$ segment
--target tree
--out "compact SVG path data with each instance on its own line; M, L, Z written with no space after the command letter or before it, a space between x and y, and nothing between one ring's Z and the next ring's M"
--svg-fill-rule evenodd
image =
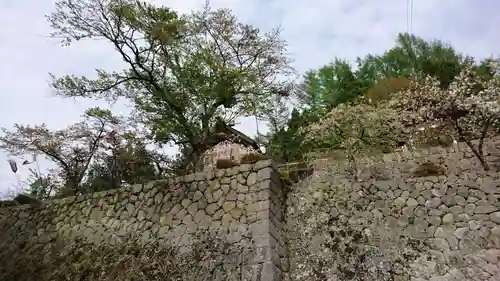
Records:
M0 149L4 149L14 155L35 154L42 154L50 159L58 166L60 174L58 175L65 187L76 192L79 192L80 185L88 168L91 163L105 136L112 132L118 123L118 119L110 111L97 108L91 108L84 113L84 121L74 124L64 130L50 131L45 124L33 126L26 126L15 124L15 131L10 131L3 128L4 136L0 137Z
M266 106L275 95L287 95L291 83L277 78L293 73L289 60L284 54L286 43L279 38L279 29L263 34L255 27L238 22L229 10L211 10L208 3L203 11L181 17L168 8L155 6L147 2L128 0L57 0L55 12L47 18L55 30L52 36L60 38L66 44L85 39L103 39L109 43L126 64L125 70L118 72L97 71L97 79L69 75L54 79L52 85L60 96L67 97L127 99L133 102L137 114L153 133L156 140L161 143L174 142L195 159L205 150L215 117L232 118L254 114Z
M363 89L359 79L356 77L356 73L352 70L350 65L347 61L336 59L333 62L316 70L308 71L304 76L304 82L299 86L298 95L303 107L307 108L312 111L321 114L325 114L330 109L340 104L350 100L362 93Z
M491 134L498 134L500 113L500 63L496 60L489 60L481 65L488 68L492 75L485 76L481 69L475 66L472 58L467 58L463 69L447 89L443 89L437 77L426 77L411 83L409 89L396 94L391 102L391 107L401 112L399 119L409 125L419 124L428 128L432 126L439 126L442 130L442 134L448 133L467 144L486 170L491 169L485 158L483 147L484 139ZM477 139L477 144L472 143Z
M106 138L103 146L105 149L99 151L96 155L96 160L89 168L88 175L83 183L87 191L96 191L120 188L125 185L129 186L138 183L142 183L156 180L168 174L168 169L169 159L155 151L147 149L146 145L142 139L130 133L114 134Z
M428 41L414 35L406 34L399 34L396 40L396 45L381 55L369 55L362 59L357 60L358 67L357 74L357 78L363 78L365 86L369 86L379 80L394 77L403 77L407 78L417 76L427 75L435 77L439 80L442 88L446 88L460 71L462 67L462 56L452 47L440 41Z
M414 148L435 144L449 145L451 139L462 141L468 145L486 170L491 169L484 156L483 145L485 137L499 134L500 100L500 73L499 62L495 60L487 60L476 66L471 58L466 58L462 71L448 87L443 89L439 77L426 76L414 78L400 92L396 91L388 97L380 100L376 103L371 103L362 98L348 104L343 104L336 107L318 121L302 128L299 134L303 135L308 142L314 144L316 148L327 147L334 150L342 150L353 156L371 151L388 152L403 145Z
M365 98L367 102L374 104L386 100L390 99L393 94L407 89L411 80L407 78L403 77L390 77L386 79L382 79L378 81L364 93L363 97Z
M303 137L298 131L301 127L304 119L296 108L291 112L291 116L287 123L279 127L275 128L275 130L270 132L269 139L269 153L276 161L283 162L288 162L301 159L302 151L306 149Z
M319 149L340 150L353 149L363 153L367 150L376 151L389 151L404 144L406 146L441 143L435 136L430 135L431 129L424 130L425 135L419 132L419 126L412 124L390 119L397 116L398 109L392 108L387 103L395 93L407 90L412 81L427 76L436 77L441 89L446 89L464 66L464 58L450 46L438 41L427 41L414 35L400 34L394 47L379 56L371 54L356 60L354 68L350 63L337 58L331 63L318 69L307 72L298 88L299 114L295 114L293 123L300 124L301 130L292 133L291 127L292 119L288 122L287 129L278 132L271 138L273 147L280 147L285 151L295 151L293 158L300 159L302 155ZM492 74L487 60L473 67L478 74L486 80L491 79ZM371 131L369 135L364 135L364 139L361 143L357 139L359 132L350 127L365 128L372 117L375 123L368 126ZM293 142L291 135L305 137L300 142ZM349 145L348 139L355 142ZM387 118L382 114L388 114ZM298 121L299 115L302 120Z
M37 158L36 152L33 156L32 161L26 160L23 162L23 166L27 166L30 174L27 180L28 188L24 192L36 198L41 199L46 199L52 196L57 189L58 186L60 186L60 179L56 176L61 173L53 168L43 172L40 168L40 165ZM35 169L29 166L33 164L37 165Z
M28 193L42 199L56 195L64 196L117 188L129 185L151 181L165 176L171 172L171 161L161 154L155 148L151 149L146 146L151 145L138 129L133 127L122 119L114 115L110 111L97 108L92 108L85 112L83 121L72 125L64 129L53 131L48 129L46 125L29 126L15 125L15 130L11 131L3 129L4 135L0 137L0 149L7 150L11 155L22 156L27 154L34 155L34 161L24 161L23 166L37 163L37 169L28 167L32 175L29 180L30 187ZM41 155L55 163L56 167L42 173L35 156Z
M389 124L388 120L397 120L398 112L388 107L384 103L371 105L362 99L348 104L343 104L339 105L333 109L325 116L318 121L299 129L299 134L303 135L308 143L314 144L315 148L310 150L325 148L330 150L329 152L341 151L345 152L350 161L354 161L354 158L358 155L370 152L386 152L401 145L403 137L402 126L396 126L395 122Z
M394 47L379 56L370 54L362 58L357 58L354 69L349 62L336 58L333 62L315 70L308 71L304 77L304 82L300 85L298 93L302 108L307 108L322 116L329 112L332 108L340 104L352 101L362 94L372 99L386 98L392 93L400 90L405 87L409 78L425 75L437 77L440 82L442 88L446 88L460 71L463 65L462 58L453 48L439 41L427 41L414 35L404 34L399 34Z
M266 148L266 154L271 155L276 147L274 147L271 139L275 134L281 130L286 127L289 118L290 112L289 108L289 104L287 104L287 99L277 96L272 102L271 106L267 109L263 110L259 119L259 120L267 122L269 132L266 134L262 134L259 132L255 139L258 144Z

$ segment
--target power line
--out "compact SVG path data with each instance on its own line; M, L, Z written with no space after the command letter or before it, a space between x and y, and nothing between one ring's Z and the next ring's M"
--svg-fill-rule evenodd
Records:
M413 31L413 0L409 0L410 2L410 21L409 19L410 23L410 35Z
M409 1L411 0L406 0L406 33L409 33Z
M406 31L409 35L410 34L412 33L413 21L413 0L406 0Z
M406 32L408 36L408 40L410 54L410 58L413 71L415 71L415 65L416 55L414 51L412 42L413 38L411 36L413 32L412 27L413 29L413 0L407 0L406 3L406 22L407 26L406 28Z

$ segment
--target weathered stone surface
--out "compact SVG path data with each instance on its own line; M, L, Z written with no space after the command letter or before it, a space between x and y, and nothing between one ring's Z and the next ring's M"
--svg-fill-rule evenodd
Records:
M406 199L402 197L399 197L394 200L394 205L400 207L404 206L406 202Z
M500 253L490 251L487 259L484 254L492 247L500 251L500 199L493 196L500 192L496 185L500 182L497 173L484 173L469 151L468 157L454 149L436 148L422 151L412 151L357 160L358 179L353 179L349 163L337 161L312 175L309 182L293 188L288 196L287 224L290 237L289 254L295 268L290 268L292 280L355 280L346 273L355 272L357 280L410 280L415 281L488 280L497 273ZM426 161L445 164L449 174L442 176L414 177L407 172L418 164ZM312 237L322 237L320 251L312 251L307 241ZM488 149L499 150L500 138L494 144L488 143ZM313 186L323 186L320 202ZM381 171L388 171L385 178L380 177ZM397 259L404 253L403 261ZM363 261L356 264L360 256ZM371 170L371 176L365 175ZM392 272L385 276L383 272Z
M406 203L408 207L415 207L419 205L419 203L413 198L408 198L407 202Z
M474 211L476 207L476 205L471 203L472 204L467 204L465 207L465 212L469 215L473 215L474 213Z
M207 214L211 215L215 213L218 209L219 208L217 204L213 203L211 204L209 204L206 208L206 210Z
M255 184L256 184L257 180L257 173L253 172L251 173L250 173L247 179L247 186L251 186Z
M437 208L441 203L442 202L440 198L436 197L430 199L425 202L425 207L430 208L430 209L433 208Z
M437 188L432 189L432 194L437 197L441 197L445 195L448 189L447 185L443 185Z
M496 206L488 204L480 204L482 205L477 205L474 211L475 214L488 214L497 211L498 209Z
M11 210L0 210L0 230L19 234L19 227L33 224L31 238L34 243L49 244L61 237L68 239L79 237L88 242L96 244L107 243L115 245L131 240L136 241L146 247L155 241L174 247L180 252L189 251L189 247L196 243L194 239L195 235L221 235L226 237L225 241L235 247L247 247L247 253L254 251L249 248L252 235L266 235L275 244L267 243L266 254L261 261L273 266L266 268L262 268L249 278L253 280L260 276L260 280L280 278L281 263L283 252L284 235L282 233L283 211L279 182L279 178L270 161L259 162L217 172L209 171L205 174L192 174L161 184L136 185L129 189L102 192L67 199L55 200L53 204L47 204L40 210L28 210L22 206ZM254 200L255 220L250 228L255 232L249 231L247 211L252 202L247 202L247 195ZM8 221L3 220L3 212L13 212ZM10 244L0 239L0 251ZM253 195L249 195L250 185L255 189ZM12 224L11 220L20 220L16 223ZM197 262L189 260L184 262Z
M455 237L456 237L461 240L462 239L465 237L466 237L467 233L469 232L469 228L467 227L462 227L457 229L456 229L454 233Z
M236 204L235 202L224 202L222 206L223 210L227 213L231 211L231 210L235 208Z
M500 212L493 212L495 213L491 213L489 217L490 217L490 220L498 224L500 224Z
M454 215L451 213L447 213L449 214L444 215L442 219L442 223L445 225L450 225L454 223Z

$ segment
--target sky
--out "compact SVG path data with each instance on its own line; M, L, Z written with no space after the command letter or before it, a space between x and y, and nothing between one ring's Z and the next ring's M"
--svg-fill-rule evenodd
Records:
M289 43L288 53L294 60L294 66L300 72L320 67L337 57L349 60L371 53L381 53L393 46L397 33L409 31L426 39L438 39L454 46L458 51L480 58L490 57L499 53L500 39L498 35L500 2L495 0L414 0L410 30L407 23L407 0L370 1L366 0L313 0L309 1L291 0L211 0L213 8L230 8L240 20L258 27L264 32L279 25L283 28L282 37ZM28 125L46 123L50 128L61 129L72 123L78 122L85 109L96 105L108 107L105 103L86 100L71 100L55 97L49 86L49 72L58 75L71 74L92 76L96 68L119 70L122 64L109 45L104 42L95 41L83 42L64 48L55 40L48 37L51 30L44 17L54 9L54 0L0 0L0 93L0 127L11 128L16 123ZM0 151L0 194L15 188L17 177L10 171L7 161L11 156ZM166 5L182 13L202 8L205 0L154 0L155 4ZM255 120L246 117L235 128L253 136L256 131ZM113 111L123 115L130 111L125 103L112 106ZM25 179L28 173L22 168L18 173L21 180ZM42 168L48 163L42 163Z

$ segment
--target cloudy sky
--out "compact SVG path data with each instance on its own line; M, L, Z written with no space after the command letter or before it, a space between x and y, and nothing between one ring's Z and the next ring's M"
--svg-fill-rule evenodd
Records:
M94 68L119 69L121 63L107 44L100 42L85 42L69 47L61 48L58 42L48 38L50 30L44 16L53 10L54 0L0 0L0 92L0 127L11 128L14 123L29 124L45 123L51 128L62 128L71 123L78 121L84 110L97 102L65 100L53 96L47 82L49 73L91 75ZM212 0L212 6L231 8L242 21L253 24L266 31L280 24L284 30L282 36L289 42L289 53L295 60L295 67L300 71L318 67L337 57L351 60L369 53L380 53L391 47L397 34L407 30L406 0L313 0L309 1L289 0ZM451 44L461 52L482 58L497 54L500 43L498 34L500 2L495 0L416 0L413 6L412 32L427 39L439 39ZM16 178L10 171L7 163L8 155L0 151L0 193L15 187ZM155 3L167 5L181 12L187 12L202 7L204 0L156 0ZM253 120L243 120L238 127L250 135L256 133ZM124 113L128 111L124 105L113 106L114 111ZM27 174L21 171L22 178Z

